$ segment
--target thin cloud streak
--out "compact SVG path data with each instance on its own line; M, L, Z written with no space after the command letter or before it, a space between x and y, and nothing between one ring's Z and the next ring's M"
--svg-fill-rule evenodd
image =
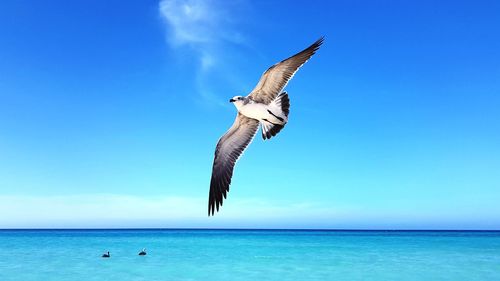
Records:
M233 199L226 202L223 210L213 217L207 217L207 200L203 197L172 196L156 197L149 197L121 194L83 194L85 195L41 196L6 195L0 196L0 214L0 229L5 228L284 228L385 229L498 229L498 218L492 218L481 222L474 218L484 214L467 214L471 211L436 214L436 210L429 210L416 216L410 212L395 213L389 210L368 210L359 206L344 206L334 203L327 205L311 202L270 201L262 198Z

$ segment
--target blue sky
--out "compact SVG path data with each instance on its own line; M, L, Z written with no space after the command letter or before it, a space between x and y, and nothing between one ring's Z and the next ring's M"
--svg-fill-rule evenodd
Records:
M293 5L288 1L234 1L166 0L156 1L3 1L0 5L0 214L0 227L223 227L500 229L500 39L498 35L500 5L494 1L321 1L312 1L305 5ZM227 101L231 96L248 94L266 68L304 48L321 36L327 37L322 48L296 75L287 87L291 100L290 122L277 138L264 142L257 137L237 165L230 192L221 212L214 217L206 218L209 182L215 142L233 122L236 110Z

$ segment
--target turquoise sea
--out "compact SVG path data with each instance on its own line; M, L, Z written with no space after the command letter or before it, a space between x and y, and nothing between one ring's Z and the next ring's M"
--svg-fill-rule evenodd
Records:
M146 230L0 230L0 281L25 280L87 280L235 280L438 280L500 280L500 232L476 231L333 231L311 230L197 230L150 229ZM136 255L142 248L146 248L148 253L145 257ZM110 251L111 259L101 258L103 251Z

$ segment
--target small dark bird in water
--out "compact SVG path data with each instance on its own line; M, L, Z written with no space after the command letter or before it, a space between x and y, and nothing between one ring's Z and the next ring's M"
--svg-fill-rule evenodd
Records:
M110 257L110 253L108 250L108 252L103 254L102 257L105 258L109 258Z
M146 250L144 247L143 250L141 252L140 251L138 255L142 256L146 255Z

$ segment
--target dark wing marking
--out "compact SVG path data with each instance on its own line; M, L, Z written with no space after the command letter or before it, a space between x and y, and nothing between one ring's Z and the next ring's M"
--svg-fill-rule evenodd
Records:
M269 139L274 136L275 136L283 129L285 124L282 125L276 124L271 123L265 119L263 119L262 123L261 121L262 127L262 137L264 140Z
M254 101L261 103L268 104L273 101L278 94L281 93L288 82L302 65L317 51L323 42L324 38L322 37L307 48L291 57L280 62L274 65L264 72L257 85L249 95Z
M219 211L219 206L222 206L224 196L225 200L230 185L234 167L236 162L251 141L254 137L258 129L259 121L246 117L239 112L232 126L219 140L217 144L215 154L210 185L208 208L208 215L214 215L215 210Z

